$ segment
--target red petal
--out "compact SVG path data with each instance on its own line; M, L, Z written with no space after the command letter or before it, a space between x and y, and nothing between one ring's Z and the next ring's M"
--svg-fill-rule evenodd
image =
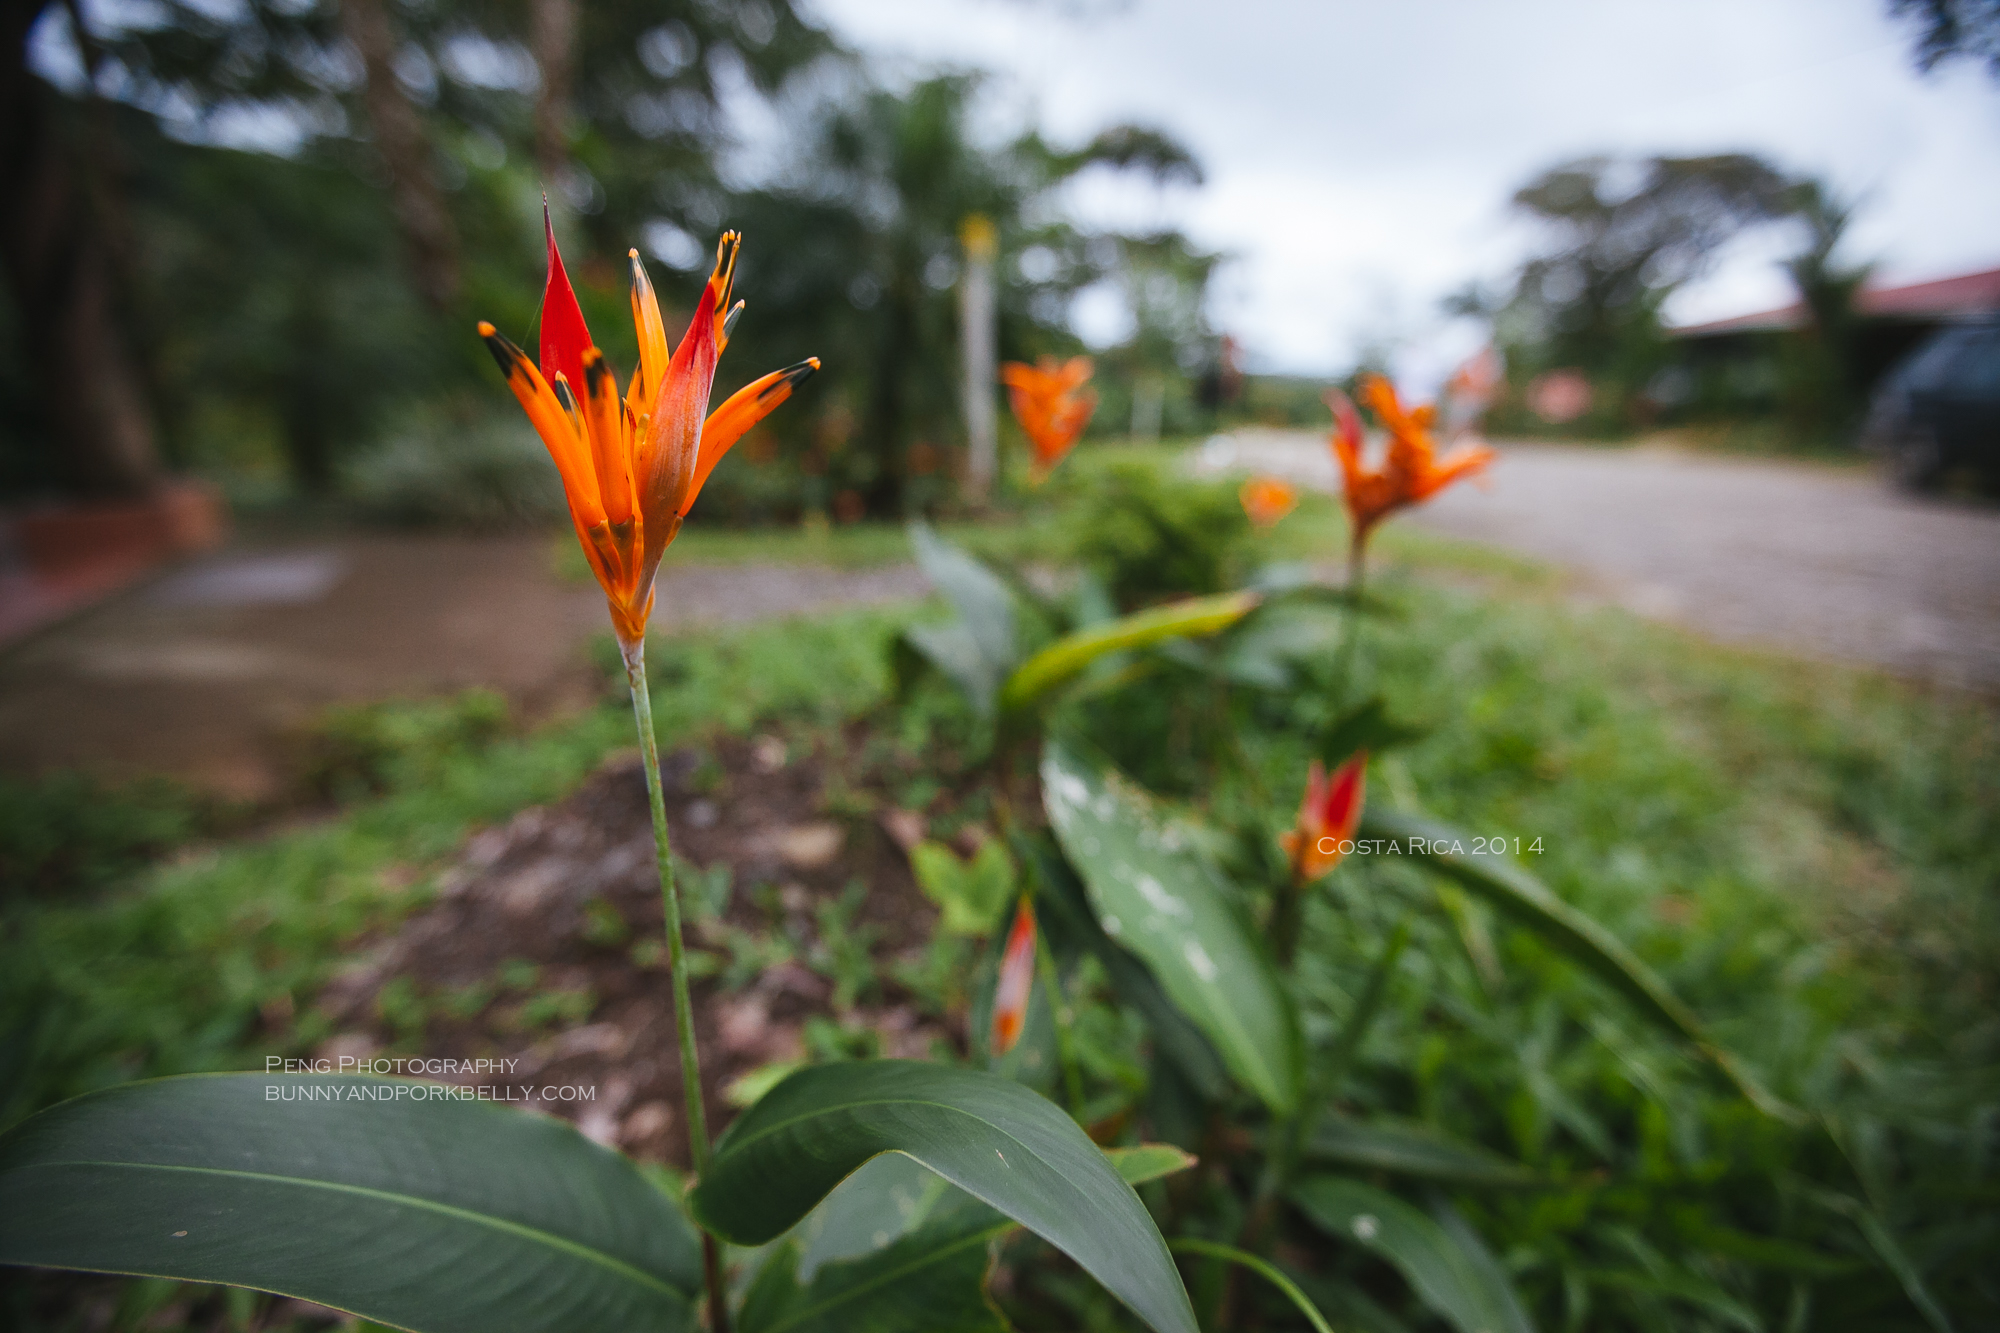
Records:
M1325 826L1337 838L1350 838L1358 825L1364 798L1364 781L1367 751L1358 751L1340 766L1333 775L1324 799L1323 811Z
M559 253L547 205L545 200L548 272L540 323L539 362L544 377L552 383L559 372L578 390L585 384L582 354L593 345Z

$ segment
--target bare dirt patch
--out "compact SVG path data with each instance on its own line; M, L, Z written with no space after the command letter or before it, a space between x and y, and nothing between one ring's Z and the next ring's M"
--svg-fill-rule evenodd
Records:
M361 954L322 994L318 1006L339 1029L319 1056L515 1060L503 1074L442 1074L443 1081L503 1088L509 1100L574 1121L588 1136L642 1158L685 1165L684 1107L652 835L640 763L635 752L612 760L563 803L530 809L473 837L439 880L435 902ZM681 883L691 956L702 974L693 991L710 1132L718 1132L733 1113L723 1090L754 1068L806 1057L812 1019L884 1055L924 1058L940 1047L962 1052L963 1016L926 1011L896 972L921 960L935 917L896 843L859 800L845 818L827 812L828 743L768 735L675 752L663 761L667 807L678 856L695 868Z

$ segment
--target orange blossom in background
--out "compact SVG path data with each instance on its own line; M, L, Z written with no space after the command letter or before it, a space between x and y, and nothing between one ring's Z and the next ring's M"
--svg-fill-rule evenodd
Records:
M1035 967L1037 931L1035 917L1030 900L1023 895L1008 935L999 971L992 1017L992 1049L995 1055L1004 1055L1017 1043L1023 1029L1030 999Z
M628 651L643 639L658 565L711 471L724 453L820 366L816 357L763 377L742 388L711 414L707 411L718 358L743 307L729 305L740 236L725 232L701 302L678 348L670 348L655 295L637 251L631 251L631 305L640 347L639 365L621 402L612 368L590 337L545 214L548 272L540 325L539 367L488 322L477 327L557 465L580 544L605 594L619 639Z
M1498 455L1485 443L1458 444L1440 459L1432 433L1436 408L1428 404L1405 411L1388 379L1372 375L1362 380L1359 393L1390 437L1381 467L1370 470L1363 461L1364 439L1361 419L1352 402L1337 390L1326 396L1337 422L1331 445L1343 476L1344 500L1353 524L1352 564L1357 573L1365 543L1373 527L1396 509L1424 502L1455 480L1481 471Z
M1312 763L1294 829L1280 835L1280 843L1291 861L1295 881L1304 885L1329 873L1343 858L1342 843L1353 839L1364 805L1367 751L1359 751L1340 765L1329 778L1320 760Z
M1030 479L1039 484L1076 443L1097 405L1096 393L1085 388L1094 370L1090 358L1080 356L1061 363L1045 355L1034 367L1018 362L1003 363L999 375L1009 391L1011 407L1029 441L1034 455Z
M1239 499L1246 514L1255 527L1269 529L1294 510L1298 502L1298 489L1290 482L1272 476L1254 476L1245 481L1239 491Z

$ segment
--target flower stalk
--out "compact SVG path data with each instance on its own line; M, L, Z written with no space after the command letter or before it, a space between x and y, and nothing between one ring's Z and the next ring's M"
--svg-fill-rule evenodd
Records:
M641 637L620 644L635 714L655 841L686 1112L686 1132L691 1166L697 1175L706 1170L711 1144L707 1128L679 899L664 803L663 784ZM728 1333L729 1321L719 1248L713 1236L702 1231L705 1285L709 1309L709 1325L713 1333Z

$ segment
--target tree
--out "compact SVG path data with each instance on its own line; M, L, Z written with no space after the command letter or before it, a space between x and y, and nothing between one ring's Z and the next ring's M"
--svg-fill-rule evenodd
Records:
M1788 191L1787 207L1806 229L1805 246L1784 264L1810 316L1785 361L1787 412L1795 424L1822 435L1846 425L1856 412L1855 297L1869 275L1871 265L1841 265L1834 259L1856 211L1856 203L1840 199L1823 183L1805 179Z
M1890 0L1890 11L1895 17L1914 19L1917 29L1914 54L1918 68L1926 73L1958 56L1985 63L1989 76L2000 80L2000 0Z
M1584 158L1550 169L1515 193L1514 207L1545 225L1552 244L1523 267L1503 323L1513 325L1526 362L1579 367L1617 391L1635 392L1658 366L1660 306L1673 290L1707 270L1723 244L1747 227L1781 218L1788 209L1788 180L1771 165L1746 154L1685 158L1656 157L1628 163L1605 157Z
M745 289L759 307L742 327L745 339L781 328L788 338L809 327L828 365L821 397L850 415L859 449L841 460L815 459L813 466L839 470L837 492L850 491L872 515L899 518L912 502L912 481L936 474L941 443L959 438L955 364L957 336L950 292L958 274L958 227L969 214L983 214L999 228L999 351L1011 360L1078 347L1066 324L1068 297L1118 267L1118 246L1098 246L1045 208L1056 186L1093 167L1145 171L1158 179L1199 180L1199 168L1185 149L1157 130L1118 126L1073 149L1055 147L1033 132L982 145L969 127L979 77L952 73L924 80L900 94L856 79L830 81L810 104L789 109L787 119L808 128L768 187L739 196L736 209L755 247L746 259ZM761 355L793 355L791 348L772 348Z

